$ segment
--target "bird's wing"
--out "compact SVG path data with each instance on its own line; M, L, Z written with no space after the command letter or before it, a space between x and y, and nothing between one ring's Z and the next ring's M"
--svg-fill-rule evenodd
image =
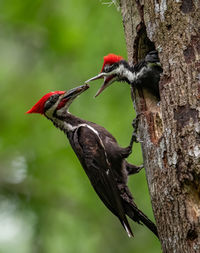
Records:
M119 191L117 187L117 183L115 180L112 169L108 160L105 148L103 143L99 136L97 131L93 127L89 126L82 126L75 130L72 137L74 141L70 141L71 145L79 159L93 187L100 198L103 202L120 220L127 232L131 236L132 234L131 229L126 218Z

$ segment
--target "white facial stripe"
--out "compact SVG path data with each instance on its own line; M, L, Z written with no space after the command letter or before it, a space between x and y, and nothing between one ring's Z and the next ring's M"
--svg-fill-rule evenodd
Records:
M53 116L54 112L61 101L63 97L65 94L62 95L60 95L60 96L55 104L46 111L45 114L48 118L53 120L54 122L58 123L59 126L63 125L63 122L59 122L61 121ZM57 109L57 115L60 116L63 114L63 111L68 111L68 109L73 100L68 101L65 105L66 106L61 107L58 111Z
M133 82L135 79L135 72L132 72L126 68L125 68L123 64L120 64L118 69L117 70L117 74L120 76L122 76L126 78L131 82Z
M109 73L110 74L117 74L119 76L127 78L131 83L135 81L140 78L140 77L144 75L145 72L151 71L151 68L147 66L147 67L145 66L140 69L141 70L137 72L133 72L126 68L125 68L123 64L120 64L118 68Z
M57 107L65 94L61 95L60 96L55 104L46 111L45 114L47 117L48 118L52 120L59 128L64 130L65 128L68 131L72 130L71 129L70 125L69 123L66 127L65 124L67 122L64 122L53 116L54 113ZM63 111L63 110L67 110L70 104L71 103L67 103L66 105L59 110L57 112L58 116L59 114L61 115Z
M53 114L61 100L63 96L64 95L60 95L60 96L55 104L46 111L45 114L47 117L51 119L54 118L53 115Z
M57 109L57 115L60 116L64 113L62 112L68 111L69 106L70 106L73 101L73 99L72 99L68 101L67 101L65 105L66 106L61 107L58 111Z
M133 72L125 67L123 64L120 64L118 68L116 69L111 70L113 71L106 73L107 72L103 72L98 75L97 76L90 79L86 82L92 81L99 78L96 77L104 76L105 77L113 75L117 75L121 77L127 78L131 83L135 81L141 77L146 72L151 71L151 65L144 66L137 72ZM155 63L160 66L160 63ZM111 80L114 81L115 81L115 79ZM109 83L110 84L113 82ZM116 78L117 80L117 77Z
M127 78L130 82L134 81L135 80L134 77L135 79L134 74L136 73L133 73L129 70L126 68L125 68L123 64L120 64L118 68L113 70L112 72L106 73L105 72L106 77L108 74L108 76L112 75L116 75ZM115 81L114 79L113 81Z

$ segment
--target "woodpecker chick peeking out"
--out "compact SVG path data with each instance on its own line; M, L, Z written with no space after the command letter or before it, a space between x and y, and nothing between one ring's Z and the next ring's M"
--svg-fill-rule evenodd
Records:
M104 78L103 84L96 94L95 97L99 95L100 93L114 82L116 81L125 82L132 85L137 88L139 87L148 89L150 92L160 100L159 85L160 75L162 72L162 68L159 59L157 51L151 51L146 55L145 59L141 61L137 64L131 67L128 62L123 59L123 57L113 54L109 54L104 57L104 61L102 69L100 73L96 76L91 78L84 83L88 83L98 79Z
M131 154L133 140L127 148L121 148L114 137L104 128L96 124L79 118L69 113L68 109L70 105L76 97L89 88L89 85L83 85L69 91L59 91L51 92L43 96L27 113L39 113L45 116L52 121L54 125L64 132L67 136L72 147L87 175L94 189L107 208L116 216L117 216L129 237L133 236L132 231L127 219L126 215L130 217L133 221L144 224L158 237L157 229L154 223L148 219L148 217L139 210L133 200L132 195L128 188L127 183L128 175L136 173L142 168L126 162L126 158Z

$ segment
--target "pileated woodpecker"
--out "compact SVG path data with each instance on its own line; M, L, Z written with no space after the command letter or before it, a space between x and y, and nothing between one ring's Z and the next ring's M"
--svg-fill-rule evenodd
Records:
M158 236L157 229L154 223L148 219L146 215L139 210L133 200L132 195L128 188L127 183L128 174L138 173L141 168L131 164L125 160L130 154L132 149L133 139L128 147L124 148L120 148L115 138L104 128L96 124L79 118L69 113L68 110L69 106L76 97L89 88L89 85L83 85L69 91L59 91L51 92L43 96L27 113L39 113L45 116L52 121L54 125L62 130L66 134L73 149L81 163L95 191L106 206L112 213L118 217L129 237L133 235L132 231L127 219L126 215L136 222L145 224L156 236Z
M145 59L141 61L137 64L133 66L130 66L127 61L126 61L120 56L113 54L109 54L104 57L104 61L101 73L96 76L89 79L85 83L102 78L104 78L104 83L98 91L95 96L97 96L106 88L111 84L116 81L121 81L126 82L136 87L140 87L148 89L154 95L159 99L160 99L159 89L159 85L160 75L162 73L162 69L161 65L159 61L158 52L156 51L151 51L146 55Z

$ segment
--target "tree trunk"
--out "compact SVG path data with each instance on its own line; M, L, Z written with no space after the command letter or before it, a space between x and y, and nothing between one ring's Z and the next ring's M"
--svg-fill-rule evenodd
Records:
M132 89L132 96L136 110L140 115L139 120L139 134L142 141L142 147L147 179L153 208L163 252L176 253L200 252L200 126L199 122L200 116L200 6L200 0L142 0L120 0L125 33L129 63L135 63L142 58L149 51L155 48L159 53L160 60L164 71L159 84L161 98L161 102L145 90L138 90Z

